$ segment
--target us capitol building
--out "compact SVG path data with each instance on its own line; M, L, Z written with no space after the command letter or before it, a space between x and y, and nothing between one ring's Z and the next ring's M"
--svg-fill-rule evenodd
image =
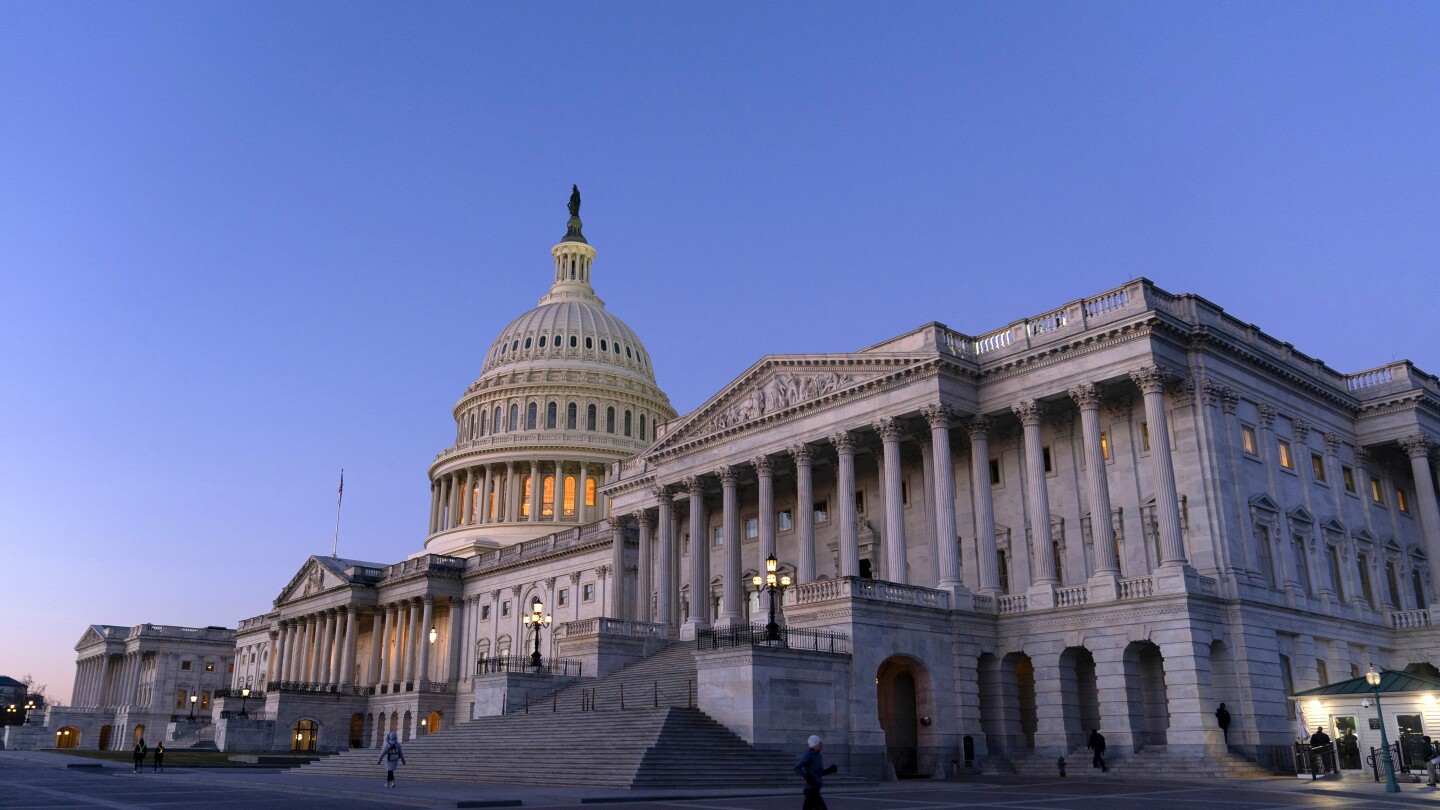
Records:
M554 248L550 293L502 329L453 409L455 441L432 462L425 550L395 564L315 556L304 563L267 612L238 623L231 688L215 700L216 742L225 749L375 747L391 729L407 739L508 710L535 636L524 620L541 605L543 660L602 677L661 648L695 647L694 705L757 747L799 750L819 730L832 757L853 773L932 773L1082 750L1091 728L1104 729L1111 751L1186 758L1225 755L1216 706L1230 708L1229 750L1266 763L1299 735L1294 693L1383 668L1435 675L1440 638L1432 624L1440 540L1434 466L1440 434L1440 383L1406 361L1342 374L1195 295L1168 293L1143 278L973 337L932 322L873 346L845 353L765 356L688 415L673 411L641 339L595 295L594 249L583 235L576 192L566 235ZM750 585L771 556L792 585L776 596L782 642L765 640L770 596ZM243 688L252 716L234 714Z

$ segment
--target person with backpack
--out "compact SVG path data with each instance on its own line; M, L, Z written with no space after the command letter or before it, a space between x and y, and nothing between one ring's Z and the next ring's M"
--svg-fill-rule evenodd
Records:
M829 810L821 797L821 790L823 786L823 776L835 773L838 768L834 765L825 767L822 754L823 740L817 735L811 735L807 740L808 748L793 770L805 779L803 810Z
M380 754L377 764L383 763L386 768L386 788L393 788L395 784L395 770L399 764L405 764L404 754L396 733L392 731L388 733L385 744Z
M148 750L145 742L143 738L138 739L133 750L133 759L134 763L132 773L139 773Z
M153 752L153 770L156 772L163 772L163 758L165 751L163 742L158 742Z

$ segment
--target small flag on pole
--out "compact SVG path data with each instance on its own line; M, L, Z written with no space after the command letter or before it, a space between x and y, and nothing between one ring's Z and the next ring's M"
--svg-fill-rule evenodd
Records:
M335 535L332 547L332 558L338 558L338 536L340 525L340 512L343 501L343 467L340 472L340 481L337 496L337 513Z

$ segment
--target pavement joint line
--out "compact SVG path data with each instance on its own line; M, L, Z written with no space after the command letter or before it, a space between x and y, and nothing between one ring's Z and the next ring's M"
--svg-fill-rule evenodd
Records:
M11 782L12 785L20 789L26 789L48 795L60 797L70 801L77 801L84 804L110 808L114 810L146 810L143 805L126 804L97 798L92 798L55 789L31 785L21 782Z

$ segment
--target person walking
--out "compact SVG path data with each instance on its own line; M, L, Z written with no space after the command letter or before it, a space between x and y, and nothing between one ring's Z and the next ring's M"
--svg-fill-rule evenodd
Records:
M392 731L387 735L385 744L380 754L377 764L384 763L387 772L386 781L386 788L393 788L395 784L395 770L399 764L406 764L402 748L396 733Z
M1222 732L1224 743L1228 746L1228 731L1231 721L1231 717L1223 701L1219 706L1215 713L1218 725Z
M823 740L819 735L811 735L807 741L808 748L793 770L805 779L803 810L829 810L821 796L824 775L832 774L837 771L837 767L833 765L825 767L822 756Z
M132 773L139 773L141 767L148 750L143 737L138 739L133 750L133 766Z
M1097 729L1093 729L1088 741L1087 747L1093 751L1092 763L1092 767L1097 767L1102 769L1102 773L1108 772L1108 766L1105 761L1104 754L1106 744L1104 736Z
M153 752L153 772L163 772L163 758L165 751L162 741L158 742Z

